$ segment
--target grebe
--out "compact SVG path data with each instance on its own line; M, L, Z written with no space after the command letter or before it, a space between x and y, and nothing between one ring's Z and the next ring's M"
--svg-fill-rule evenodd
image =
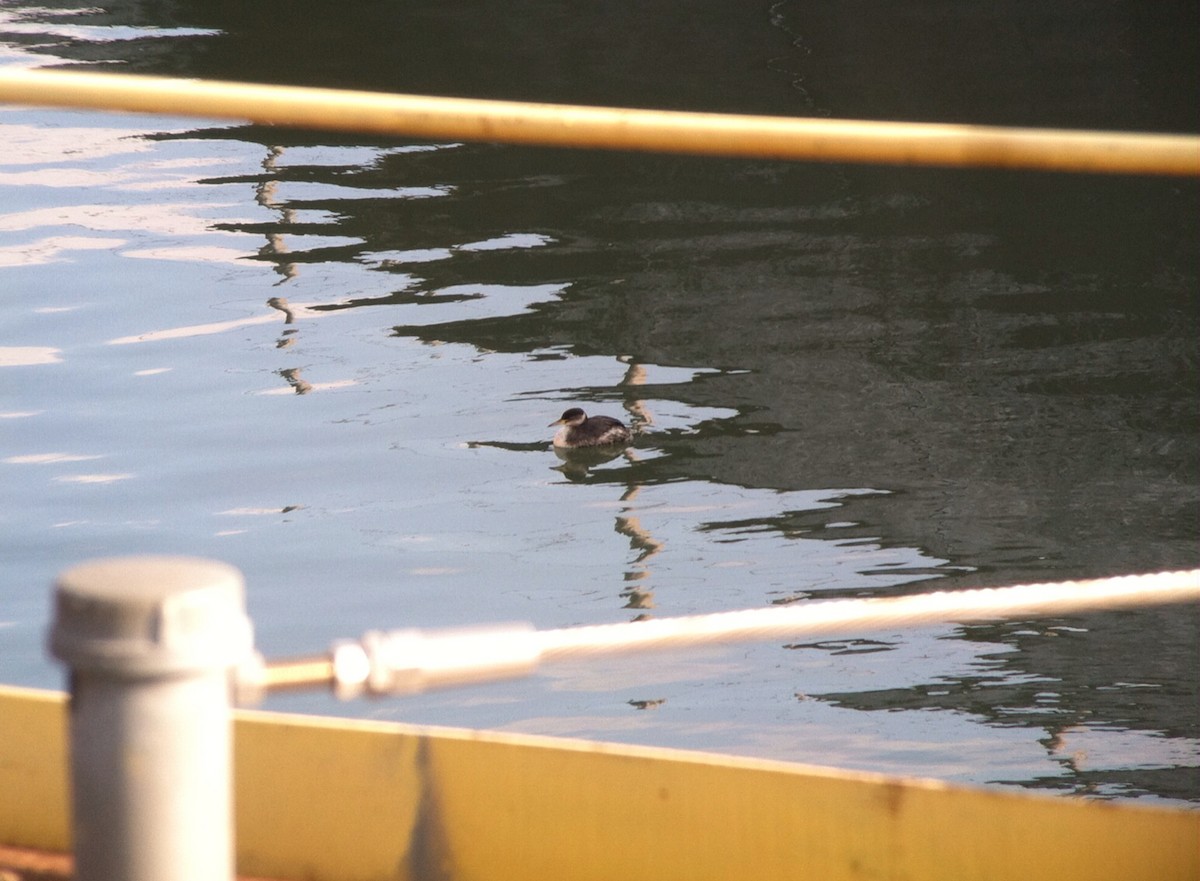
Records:
M581 408L572 408L565 411L559 419L551 423L550 426L561 426L552 441L555 447L568 449L585 447L610 446L630 443L633 432L616 418L601 415L589 417Z

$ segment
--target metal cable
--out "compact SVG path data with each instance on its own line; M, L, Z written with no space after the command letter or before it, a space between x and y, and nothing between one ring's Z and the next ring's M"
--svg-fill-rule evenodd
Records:
M1187 571L958 591L944 591L897 597L818 600L795 605L623 623L537 631L525 624L433 631L371 631L357 641L338 641L325 657L247 664L239 674L239 691L249 703L264 690L326 684L344 699L362 694L406 694L441 687L517 677L533 673L539 662L573 659L622 652L675 648L724 642L786 638L833 632L855 632L980 620L1088 612L1200 599L1200 569Z
M1103 610L1200 598L1200 570L958 591L946 591L896 597L814 601L781 608L777 607L536 632L543 659L548 660L617 652L743 640L757 640L853 630L858 631L1032 615L1040 616Z

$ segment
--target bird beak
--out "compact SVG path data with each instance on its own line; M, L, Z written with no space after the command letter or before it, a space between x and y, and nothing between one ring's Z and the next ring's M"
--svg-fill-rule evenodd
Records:
M564 419L560 418L550 423L547 427L551 427L562 424L564 423Z

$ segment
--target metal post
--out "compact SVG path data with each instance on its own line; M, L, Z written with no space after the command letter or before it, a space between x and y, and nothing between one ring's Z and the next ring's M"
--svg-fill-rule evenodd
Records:
M231 670L252 652L252 629L244 610L243 581L239 571L222 563L186 557L132 557L92 561L61 573L56 585L55 621L50 634L50 651L70 667L70 741L75 877L78 881L230 881L234 873L232 792Z

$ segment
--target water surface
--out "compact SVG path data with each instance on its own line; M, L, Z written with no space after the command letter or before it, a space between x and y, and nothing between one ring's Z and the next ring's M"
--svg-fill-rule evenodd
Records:
M151 551L216 556L244 570L260 647L270 656L307 653L371 628L523 620L548 628L857 596L1194 567L1197 523L1196 188L1193 182L808 166L359 139L183 120L4 107L0 112L0 482L0 665L5 683L58 687L62 674L42 653L53 573L86 557ZM339 703L317 696L272 699L279 708L671 745L1111 797L1200 801L1196 610L1170 609L800 640L550 668L529 681L394 701ZM1145 30L1118 46L1129 67L1107 64L1120 22L1090 21L1090 78L1127 102L1072 102L1076 79L1037 104L1015 100L1056 72L1053 21L1027 57L923 100L870 85L824 14L786 3L765 11L698 9L690 41L654 42L681 23L566 20L549 7L371 10L264 23L186 3L159 17L136 6L53 11L13 4L0 13L0 64L116 62L117 69L417 91L787 113L891 115L1120 127L1188 128L1193 111L1158 93ZM630 454L585 467L555 457L546 424L571 405L624 417L641 431ZM898 72L882 22L871 40Z

